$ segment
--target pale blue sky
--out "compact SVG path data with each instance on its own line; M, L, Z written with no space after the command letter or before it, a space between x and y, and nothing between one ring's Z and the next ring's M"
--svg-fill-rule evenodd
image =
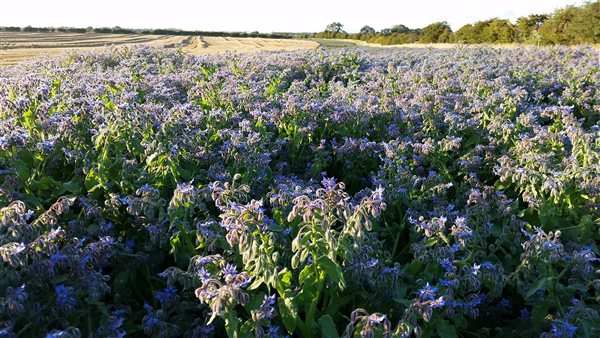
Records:
M411 28L421 28L432 22L447 21L455 31L464 24L496 17L509 19L514 22L517 17L533 14L549 13L570 4L581 5L585 0L450 0L444 1L422 0L406 0L386 1L380 0L346 1L308 0L300 1L266 0L248 1L226 0L206 1L200 0L192 1L172 0L168 1L114 0L3 0L0 6L0 26L41 26L106 27L119 26L129 28L176 28L194 30L219 31L300 32L322 31L332 21L341 22L347 32L357 32L365 25L369 25L377 30L403 24Z

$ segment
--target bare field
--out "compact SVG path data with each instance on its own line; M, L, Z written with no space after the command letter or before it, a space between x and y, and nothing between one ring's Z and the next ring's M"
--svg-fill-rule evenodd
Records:
M185 51L198 55L230 51L247 52L270 51L288 51L300 49L313 49L318 47L319 43L313 41L284 39L246 38L183 36L130 34L60 33L44 33L0 32L0 65L11 65L23 60L49 55L58 55L73 50L99 50L111 45L144 44L174 48L180 47Z

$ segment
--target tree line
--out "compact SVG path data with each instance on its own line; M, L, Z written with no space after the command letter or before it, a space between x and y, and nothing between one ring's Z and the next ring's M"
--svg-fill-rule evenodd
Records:
M600 43L600 1L586 3L581 6L568 6L549 14L535 14L518 18L514 24L505 19L495 18L465 25L455 32L451 28L447 22L436 22L419 29L412 29L402 24L378 31L369 26L364 26L359 33L349 34L344 31L341 23L335 22L328 25L324 32L301 35L306 38L325 38L352 39L384 45L414 43L520 43L542 45L548 45L561 44L565 45L589 43Z
M256 32L225 32L181 30L175 29L135 29L123 28L118 26L112 27L101 27L97 28L89 27L85 28L65 27L35 27L29 26L25 27L9 26L0 27L0 31L5 32L27 32L50 33L92 33L115 34L137 34L160 35L188 35L207 36L240 37L249 37L272 38L288 39L293 37L293 34L283 33L262 33Z

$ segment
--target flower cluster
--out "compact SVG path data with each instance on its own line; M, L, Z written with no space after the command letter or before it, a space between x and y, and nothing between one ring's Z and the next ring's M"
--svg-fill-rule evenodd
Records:
M335 336L343 332L348 337L380 337L496 335L559 337L600 336L599 311L600 152L598 50L585 47L518 48L386 49L319 50L276 53L194 56L175 50L137 46L66 55L0 68L0 336L117 337L143 334L156 337L289 336Z

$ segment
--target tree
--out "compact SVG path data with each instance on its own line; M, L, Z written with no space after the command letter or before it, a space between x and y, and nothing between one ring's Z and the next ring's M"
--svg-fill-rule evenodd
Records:
M454 34L454 39L453 37L454 42L467 43L476 43L478 38L475 26L471 24L467 24L462 27Z
M537 31L542 24L550 17L544 14L543 15L533 14L526 17L522 17L518 18L515 27L515 37L516 41L523 43L528 42L532 42L535 40L535 36L538 36Z
M326 27L325 32L334 33L340 33L344 32L343 29L343 24L342 24L338 22L333 22Z
M2 30L6 32L20 32L22 28L14 26L10 26L8 27L3 27Z
M389 28L385 28L387 29L382 29L381 31L381 35L386 36L387 36L392 34L392 30Z
M565 8L558 10L546 21L542 25L539 30L542 44L568 44L573 43L574 38L571 34L569 27L571 23L577 15L578 8L572 6L565 7Z
M514 27L508 20L495 18L496 19L489 20L485 28L483 29L482 34L483 42L492 43L510 43L515 41L515 31Z
M111 28L103 27L99 27L101 28L95 28L94 31L96 33L111 33Z
M376 33L375 29L367 25L360 29L360 34L374 34Z
M419 38L419 43L444 43L449 42L452 35L452 31L450 27L447 22L436 22L424 27L421 31Z
M574 17L567 29L568 33L573 39L570 43L578 44L585 43L600 43L600 2L597 1L588 3L577 9Z
M412 31L411 29L406 26L402 24L398 24L398 25L393 26L390 31L393 33L408 33Z

